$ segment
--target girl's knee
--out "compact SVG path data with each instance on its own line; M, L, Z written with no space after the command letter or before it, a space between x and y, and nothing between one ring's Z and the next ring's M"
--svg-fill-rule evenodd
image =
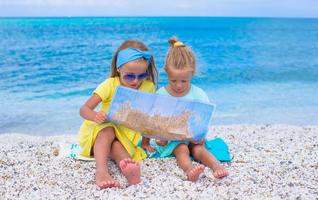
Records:
M187 144L179 144L174 150L174 154L185 153L185 154L189 154L189 152L190 154L189 149Z
M112 149L116 149L124 147L123 146L118 140L114 140L112 144Z
M113 127L107 127L103 129L99 132L97 137L101 137L109 139L114 139L115 137L115 132Z
M204 150L204 146L202 145L194 145L191 150L191 153L195 158L199 157Z

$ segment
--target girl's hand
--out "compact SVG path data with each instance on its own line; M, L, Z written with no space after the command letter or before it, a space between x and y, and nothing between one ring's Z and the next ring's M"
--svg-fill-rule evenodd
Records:
M143 136L142 138L142 142L141 147L145 150L149 152L153 152L157 150L153 147L151 146L150 145L150 139Z
M151 146L149 145L151 144L142 144L141 147L145 150L149 152L153 152L156 151L156 148L155 148Z
M161 146L165 146L166 145L168 141L160 140L156 140L156 143Z
M101 124L105 122L106 120L107 122L107 117L105 112L101 111L100 111L96 113L94 118L94 122L99 123L97 124Z
M203 145L204 144L204 140L199 140L201 141L192 141L189 143L196 145Z

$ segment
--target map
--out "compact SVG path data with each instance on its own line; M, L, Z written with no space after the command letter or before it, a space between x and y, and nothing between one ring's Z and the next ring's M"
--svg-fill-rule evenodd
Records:
M215 109L215 105L201 102L182 99L166 95L158 94L152 94L136 90L121 86L120 85L117 89L110 106L108 116L112 123L122 125L139 132L146 137L167 140L200 140L205 138L208 131L212 116Z

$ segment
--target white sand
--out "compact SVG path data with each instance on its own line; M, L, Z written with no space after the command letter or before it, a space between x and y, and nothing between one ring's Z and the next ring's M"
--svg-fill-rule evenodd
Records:
M253 126L235 125L233 126L219 126L211 128L210 137L220 136L227 142L234 157L232 163L224 164L230 173L229 177L219 180L211 177L211 169L206 169L204 173L196 183L186 181L182 171L178 168L174 159L150 159L142 162L142 183L134 186L128 186L126 181L112 161L110 165L110 170L114 177L122 183L123 189L108 189L100 190L95 186L94 175L95 167L93 162L78 161L64 157L57 157L53 155L53 149L62 141L70 142L75 141L75 135L66 136L42 137L14 134L0 134L0 199L298 199L318 199L318 126L308 126L304 127L284 125L273 125Z

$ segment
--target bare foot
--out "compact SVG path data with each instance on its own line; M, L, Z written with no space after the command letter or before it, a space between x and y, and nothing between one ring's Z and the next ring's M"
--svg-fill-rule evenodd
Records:
M96 176L95 174L96 181L96 185L102 189L106 188L119 187L120 187L120 186L119 182L113 179L108 173L104 172L103 172L96 170Z
M198 180L200 174L204 171L205 167L204 165L200 165L196 166L190 169L186 172L188 179L189 180L194 182Z
M216 169L213 169L213 176L216 178L222 178L228 175L229 173L223 166L219 165Z
M127 179L128 183L131 185L137 184L141 181L140 176L140 167L138 163L129 158L125 158L127 159L124 159L119 162L119 166L122 172Z

